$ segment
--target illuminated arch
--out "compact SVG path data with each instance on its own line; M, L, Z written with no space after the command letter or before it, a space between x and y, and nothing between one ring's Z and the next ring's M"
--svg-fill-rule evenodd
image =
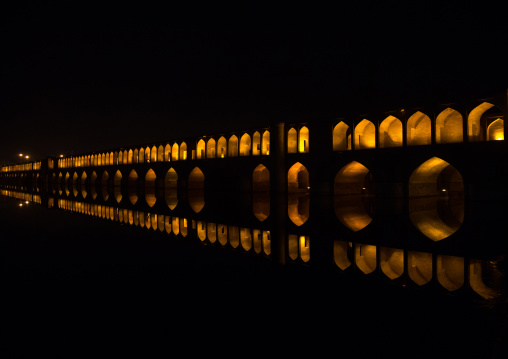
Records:
M463 141L463 122L462 115L457 111L451 108L446 108L437 116L436 121L436 144L453 143L458 143Z
M288 253L289 257L293 260L297 260L299 258L304 262L308 262L310 259L310 238L307 236L299 236L291 234L288 237Z
M69 180L70 176L69 172L67 172L64 178L64 189L66 193L66 195L69 195L70 191L69 190Z
M145 161L145 150L142 148L140 148L138 154L138 163L144 163Z
M493 104L487 102L483 102L483 103L474 108L469 114L468 119L468 138L469 142L485 141L485 132L481 122L481 118L483 114L494 106Z
M114 185L114 195L117 202L118 203L120 203L122 196L121 186L122 176L121 172L118 170L117 170L114 176L113 187Z
M139 152L138 149L134 149L133 156L133 163L136 163L134 164L138 163Z
M108 185L109 175L107 171L104 171L101 179L102 195L105 201L107 201L109 197L108 189Z
M487 141L502 140L504 140L504 121L500 118L499 118L495 120L488 126L487 131Z
M301 153L308 153L309 151L309 129L305 126L303 126L299 131L299 142L298 151Z
M310 188L309 177L309 173L305 166L298 162L289 169L288 174L288 191L308 191Z
M288 170L288 215L291 221L298 226L300 226L308 220L310 207L309 191L310 187L309 178L309 172L301 163L297 162Z
M365 274L373 273L377 266L376 246L364 244L356 243L355 248L355 260L356 266Z
M207 147L206 153L206 157L209 158L215 158L216 156L216 141L212 138L210 138L207 142L206 149Z
M426 236L434 241L438 241L448 237L457 231L463 222L464 212L464 203L463 199L464 189L464 184L461 174L452 166L447 162L437 157L433 157L422 164L411 175L409 181L409 215L412 222L415 227Z
M86 172L83 171L81 178L81 193L83 198L86 198L87 194L85 183L86 183L87 176Z
M191 172L188 177L189 203L194 212L199 213L203 208L205 204L204 197L204 185L205 177L202 171L196 166Z
M133 162L133 156L134 154L131 148L129 151L128 149L127 158L127 164L132 164Z
M263 134L262 139L262 155L269 155L270 151L270 133L267 129Z
M164 182L165 194L165 199L168 206L171 210L175 209L178 203L177 190L178 176L176 172L173 168L170 168L166 174Z
M149 163L151 160L151 151L150 147L147 146L145 149L145 163Z
M252 154L253 155L257 156L261 154L261 136L259 132L257 131L255 131L253 135Z
M180 145L180 156L179 154L180 160L187 160L187 144L184 142L183 141Z
M204 159L205 157L205 150L206 144L204 140L202 139L200 139L197 144L196 147L196 155L197 159Z
M137 172L133 169L129 174L128 179L128 194L130 202L134 205L138 200L137 190L137 186L138 176Z
M356 125L355 130L355 150L366 149L376 148L376 140L375 127L373 123L367 119L363 119L361 122Z
M228 157L237 157L238 155L238 139L236 135L232 135L229 139L228 144Z
M217 142L217 157L222 158L226 157L227 153L227 141L225 137L223 136L221 136Z
M334 127L332 137L333 147L333 151L344 151L349 149L350 148L349 143L349 133L348 135L349 126L343 122L341 121Z
M269 195L270 183L270 174L268 169L264 165L260 164L254 169L253 174L253 210L254 214L260 221L264 221L270 214L270 199Z
M179 145L176 143L174 143L172 147L171 154L172 152L171 159L173 161L178 161L179 159Z
M96 186L96 181L98 177L97 173L94 171L93 171L90 177L90 181L91 185L90 190L92 198L94 199L97 197Z
M349 251L351 244L347 242L339 240L335 240L334 243L334 261L337 266L341 269L344 270L348 268L351 264L350 258Z
M381 123L379 127L379 148L398 147L402 147L403 143L403 130L402 123L399 119L391 115L384 119Z
M78 193L77 189L77 185L76 180L77 182L78 174L75 172L74 172L72 180L72 188L74 197L77 197L77 193Z
M152 208L156 201L155 191L156 173L151 169L149 169L146 174L145 177L145 197L147 204Z
M498 296L500 293L494 289L489 287L483 282L482 275L482 264L490 263L486 261L482 261L474 259L470 259L469 264L469 282L472 289L478 294L485 299L492 299Z
M291 127L288 131L287 138L287 149L288 153L296 153L297 151L297 133L296 129L292 128Z
M260 164L254 169L253 174L253 190L256 191L269 191L270 187L270 173L268 169L262 164Z
M164 151L164 157L166 161L170 161L171 159L171 146L168 144L166 144Z
M157 161L163 162L165 158L164 155L164 148L161 144L158 148L157 153Z
M392 280L397 278L401 276L404 272L404 251L401 249L381 247L380 250L380 266L382 271L386 276Z
M408 120L407 125L407 146L422 145L431 145L431 121L429 117L425 114L417 110Z
M249 156L251 153L251 138L249 134L246 133L241 137L240 142L240 156Z

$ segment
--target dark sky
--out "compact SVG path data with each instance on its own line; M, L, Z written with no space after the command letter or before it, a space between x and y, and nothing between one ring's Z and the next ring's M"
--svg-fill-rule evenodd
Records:
M107 5L89 2L44 3L20 1L1 10L1 112L0 151L5 162L15 160L18 153L23 152L39 158L52 154L88 151L264 125L277 118L313 121L345 115L441 102L450 102L463 97L483 97L507 89L506 34L506 16L503 11L481 3L463 1L457 5L408 2L403 8L395 2L380 2L322 7L311 4L278 6L244 2L234 5L200 4L154 6L139 1L137 5Z

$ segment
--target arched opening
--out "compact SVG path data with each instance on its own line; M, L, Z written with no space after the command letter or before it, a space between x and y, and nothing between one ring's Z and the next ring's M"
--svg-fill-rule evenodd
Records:
M373 273L377 266L376 246L364 244L356 243L355 246L355 260L356 266L365 274Z
M288 253L289 257L293 260L297 260L299 258L304 262L308 262L310 259L310 238L307 236L299 236L291 234L288 237Z
M429 282L432 278L432 253L418 252L408 251L408 274L413 282L420 286L425 284Z
M340 222L350 229L355 232L364 228L371 223L372 219L374 205L373 204L373 191L372 178L368 169L359 162L353 161L341 169L334 178L334 203L335 213Z
M436 144L454 143L458 143L463 141L463 122L462 115L457 111L451 108L447 108L440 113L436 119Z
M345 123L341 121L333 128L332 139L333 147L333 151L344 151L350 149L350 141L349 126L345 124Z
M145 161L145 152L143 148L140 148L138 154L138 163L144 163Z
M236 135L232 135L229 140L228 147L228 156L231 157L237 157L238 155L238 139Z
M300 226L307 221L309 217L310 203L309 193L310 189L309 174L308 170L301 163L297 162L288 170L288 215L292 222L298 226Z
M77 184L76 182L78 178L78 176L76 172L74 172L72 180L72 188L74 197L77 197L78 190L77 189Z
M296 129L292 128L291 127L288 131L287 138L287 149L288 153L296 153L297 151L297 133Z
M437 257L437 277L438 281L443 287L449 291L453 291L458 289L462 287L464 283L464 258L460 257L444 255L439 254Z
M380 250L380 266L382 271L386 276L392 280L398 278L403 274L404 270L404 251L401 249L381 247Z
M133 153L133 163L138 163L139 152L138 149L135 149Z
M376 140L375 127L373 123L367 119L363 119L361 122L356 125L355 130L355 150L366 149L376 148Z
M122 196L121 186L122 176L121 172L118 170L117 170L114 176L114 184L113 182L114 188L114 195L117 202L118 203L120 203Z
M204 159L205 157L205 141L202 139L200 139L197 144L196 147L196 153L197 159Z
M199 213L203 208L205 204L204 197L204 185L205 177L202 171L196 166L189 175L188 180L188 195L189 203L194 212Z
M251 152L251 136L246 133L241 137L240 142L240 156L249 156Z
M259 132L257 130L253 135L252 154L253 155L257 156L260 155L261 151L261 136Z
M151 151L149 147L147 146L145 149L145 163L149 163L151 160Z
M134 154L131 148L129 151L128 149L127 162L128 164L132 164L133 162L133 156Z
M381 122L379 129L379 148L397 147L401 147L403 144L403 130L402 123L399 119L395 117L390 115L385 119Z
M168 144L166 144L164 151L164 157L166 161L170 161L171 159L171 146Z
M307 127L303 126L304 127L300 128L299 135L299 152L302 153L308 153L309 151L309 131Z
M223 158L226 157L227 151L227 139L226 141L225 137L221 136L217 142L217 155L219 158Z
M165 158L164 155L164 147L161 145L160 145L157 150L157 161L163 162Z
M269 155L270 151L270 133L267 129L263 134L262 139L262 155Z
M348 268L351 264L351 259L350 261L351 253L351 248L352 244L345 241L335 240L334 243L334 262L340 269L344 270Z
M254 214L260 221L264 221L268 217L270 213L270 199L269 195L270 183L270 174L268 169L264 165L260 164L254 169L253 174L253 210Z
M90 178L91 187L90 188L91 195L93 199L96 199L97 195L96 186L96 181L98 177L95 171L93 171Z
M149 169L145 176L145 197L146 201L149 206L149 207L153 207L156 201L155 190L156 175L154 171L151 169Z
M173 168L170 168L166 174L164 183L165 193L165 199L168 206L171 210L174 210L178 204L177 187L178 176L176 172Z
M429 117L425 114L417 110L408 120L407 125L407 146L422 145L431 145L431 121Z
M134 205L138 200L137 189L138 176L137 172L133 169L129 174L128 179L128 194L130 202Z
M487 141L493 141L504 140L504 121L500 118L499 118L495 120L488 126L487 133Z
M409 215L412 222L415 227L426 236L434 241L438 241L448 237L457 231L463 222L464 214L464 184L461 174L452 166L447 162L437 157L433 157L422 164L411 175L409 181Z
M158 160L157 157L157 147L155 146L153 146L150 151L150 161L152 162L156 162Z
M176 143L174 143L172 147L171 154L172 152L171 159L173 161L178 161L179 159L179 145Z
M489 268L483 268L490 262L473 259L471 259L469 263L469 282L472 289L478 294L485 299L492 299L499 296L500 292L486 285L483 279L482 272L483 274L484 270Z
M182 142L180 146L180 160L187 160L187 144L184 142Z
M102 195L105 201L107 201L109 197L108 189L108 185L109 175L107 171L104 171L101 179Z
M70 176L69 172L67 172L64 178L64 189L66 193L67 197L70 193L69 186L69 180Z
M215 158L216 156L216 141L212 138L210 138L207 143L207 150L206 157L209 158Z
M487 126L488 128L488 123L492 121L492 112L499 112L494 109L494 105L487 102L483 102L472 110L469 114L468 119L468 138L469 142L485 141L485 136ZM490 117L491 121L488 121ZM490 110L493 109L494 111Z
M85 185L87 176L86 172L83 172L81 178L81 193L83 198L86 198L87 194L86 187Z

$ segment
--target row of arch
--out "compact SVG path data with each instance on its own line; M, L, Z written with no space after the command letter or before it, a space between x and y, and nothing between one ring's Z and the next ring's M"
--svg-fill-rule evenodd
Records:
M251 137L248 133L244 133L239 140L236 135L231 135L228 140L225 136L220 136L216 141L213 137L199 139L196 143L195 148L189 148L186 142L177 143L155 146L150 146L126 150L105 152L100 154L94 154L72 157L58 159L58 168L65 168L99 166L174 161L187 160L190 149L190 159L221 158L229 157L269 155L270 151L270 132L267 130L262 133L255 131Z
M364 118L352 128L342 121L335 125L333 129L333 151L340 151L356 149L382 148L407 146L452 143L461 143L465 138L469 142L504 140L504 122L501 110L491 103L484 102L472 110L468 115L466 123L459 111L449 107L440 112L433 122L427 114L420 111L414 112L405 123L395 116L389 115L376 127L374 123ZM466 130L466 136L463 135Z

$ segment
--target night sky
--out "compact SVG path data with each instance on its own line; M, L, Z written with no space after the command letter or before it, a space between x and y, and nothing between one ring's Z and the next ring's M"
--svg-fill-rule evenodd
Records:
M0 161L13 162L21 151L39 159L52 155L83 152L266 125L275 120L324 121L335 117L488 96L507 90L506 14L484 2L442 3L438 5L408 3L404 8L394 2L381 2L347 5L337 2L333 7L288 3L284 6L262 5L257 2L240 2L235 5L221 6L214 3L156 6L145 3L108 5L89 2L42 3L19 1L1 10L1 102Z

